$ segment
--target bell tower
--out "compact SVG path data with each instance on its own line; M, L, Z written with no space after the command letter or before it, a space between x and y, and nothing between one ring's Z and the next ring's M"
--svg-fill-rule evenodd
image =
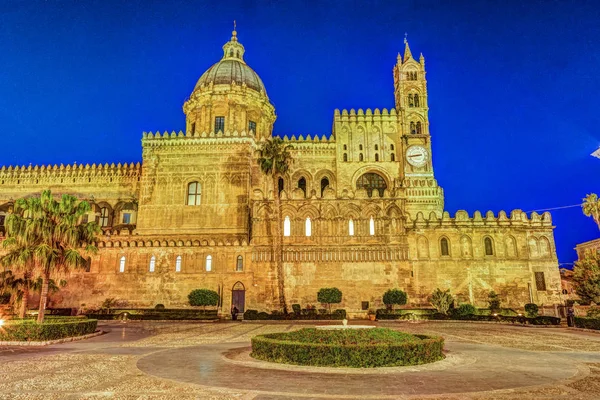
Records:
M401 132L403 156L402 160L403 178L402 185L405 189L406 197L406 211L415 219L418 212L422 212L427 218L431 212L435 212L437 216L441 218L444 204L443 191L438 185L434 177L431 153L431 140L428 115L428 97L425 64L425 59L421 53L418 61L413 58L406 36L404 40L405 47L403 58L399 53L393 70L394 78L394 90L396 109L399 116L399 132Z

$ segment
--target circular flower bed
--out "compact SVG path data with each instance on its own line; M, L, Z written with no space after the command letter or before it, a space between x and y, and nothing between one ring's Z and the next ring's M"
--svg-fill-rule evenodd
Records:
M367 368L374 367L413 365L435 362L444 358L443 351L444 339L440 337L420 335L413 335L384 328L379 328L360 330L356 329L320 330L309 328L291 332L260 335L252 338L252 351L251 356L260 360L300 365Z

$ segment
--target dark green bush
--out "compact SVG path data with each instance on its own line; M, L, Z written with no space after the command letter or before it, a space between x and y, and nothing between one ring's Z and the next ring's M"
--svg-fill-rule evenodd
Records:
M342 320L346 318L346 310L344 309L336 309L333 314L334 318L332 319L337 319Z
M301 305L299 304L292 304L292 309L295 315L300 315L301 311Z
M477 310L476 307L471 304L466 303L468 304L463 304L459 305L459 307L455 309L454 310L452 314L456 316L463 316L472 315L476 314Z
M244 316L243 315L244 320L257 320L258 318L258 312L259 311L250 309L245 311Z
M89 319L66 319L62 320L56 319L50 319L42 324L38 324L33 320L19 320L9 321L5 323L0 331L0 341L45 341L85 335L95 332L97 327L97 320Z
M212 290L206 289L196 289L189 293L188 298L189 302L191 306L204 306L202 307L211 306L217 306L219 301L219 297L218 293Z
M330 288L322 288L318 291L317 296L317 301L324 304L328 305L329 310L331 310L331 304L338 303L342 302L342 292L337 288L334 287Z
M490 291L488 295L488 301L489 307L492 313L496 312L500 309L501 303L499 296L494 292L496 291Z
M112 309L110 313L103 313L97 314L93 313L87 314L88 317L103 320L119 320L123 319L134 320L213 320L218 318L217 314L217 310L180 309Z
M393 308L394 305L405 305L407 302L407 294L403 291L399 289L390 289L384 293L383 298L383 303Z
M593 318L579 317L575 317L575 326L579 328L592 329L596 330L600 330L600 319Z
M440 337L431 337L420 335L411 335L384 328L361 330L334 330L330 331L313 329L304 329L293 332L260 335L252 338L252 356L258 359L276 362L303 365L346 367L378 367L383 366L414 365L437 361L445 358L442 354L444 339Z
M165 308L166 307L162 304L158 304L154 307L156 311L157 310L164 310Z
M600 307L590 307L587 312L586 317L591 318L600 319Z
M534 318L538 316L538 313L539 309L537 305L533 303L526 303L524 307L527 317Z
M266 320L270 319L270 317L268 313L264 312L259 312L257 316L257 319L260 320Z

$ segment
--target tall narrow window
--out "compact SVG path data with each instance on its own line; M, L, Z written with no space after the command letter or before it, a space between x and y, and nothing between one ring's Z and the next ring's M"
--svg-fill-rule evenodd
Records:
M394 144L391 144L390 146L390 150L392 150L393 152L394 148Z
M208 272L212 271L212 257L211 255L207 255L206 258L205 266L205 270Z
M411 134L415 134L417 133L416 131L416 127L415 122L410 122L410 132Z
M359 155L359 161L361 161L362 163L363 159L363 155L361 152Z
M252 121L249 121L248 124L248 131L251 132L256 132L256 122Z
M196 123L194 123L196 122L192 123L191 128L191 132L193 135L196 131Z
M390 161L394 162L395 160L395 154L392 153L390 157Z
M418 94L414 94L414 103L415 107L419 107L419 96Z
M343 156L343 161L346 162L348 161L348 158L346 153L344 153Z
M378 162L379 160L379 154L375 154L375 161Z
M123 213L123 217L122 222L124 224L130 224L131 222L131 213Z
M347 150L347 146L345 143L343 146L343 150Z
M376 235L375 234L375 222L373 217L371 217L369 221L369 234L372 236Z
M215 133L220 132L218 131L224 132L225 128L225 117L223 116L218 116L216 117L215 118L215 130L214 128Z
M444 238L443 237L440 241L441 253L442 256L449 256L449 246L448 239Z
M354 236L354 223L352 219L350 219L348 223L348 228L349 236Z
M193 206L200 205L201 201L201 184L198 182L192 182L188 184L187 195L187 205L191 205Z
M301 177L298 181L298 188L302 190L304 193L305 198L306 196L306 179L303 177Z
M126 259L125 256L122 256L120 259L119 268L119 272L121 273L125 272Z
M546 284L544 274L544 272L535 272L536 289L539 291L546 291Z
M484 240L485 255L486 255L490 256L494 254L493 248L493 244L491 238L487 237Z
M101 227L105 227L109 226L109 211L107 207L103 207L100 211L100 215L99 224Z
M236 271L238 272L242 272L243 270L243 258L240 254L237 258L236 267Z
M325 177L321 179L321 196L322 198L325 190L329 185L329 181L327 177Z
M278 194L281 195L281 193L284 189L284 179L280 177L279 179L278 177Z
M408 106L410 107L414 107L413 95L411 94L409 94L408 97Z
M150 260L149 268L149 272L155 272L155 266L156 260L155 256L152 256Z
M284 218L284 236L290 236L291 234L291 223L289 215Z
M417 122L416 125L416 134L422 134L421 123L422 122Z
M177 256L176 261L175 268L175 272L181 272L182 258L181 256Z
M361 143L359 146L359 150L363 151L361 150L363 150L363 146Z
M374 147L375 151L378 151L378 146L376 143Z
M305 234L307 237L311 236L312 232L312 226L310 217L307 217L305 223Z

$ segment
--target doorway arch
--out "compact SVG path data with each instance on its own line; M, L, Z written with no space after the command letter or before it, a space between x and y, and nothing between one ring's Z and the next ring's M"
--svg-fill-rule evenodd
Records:
M235 306L238 310L239 313L243 314L245 310L245 287L242 282L238 281L233 285L232 290L232 308Z

